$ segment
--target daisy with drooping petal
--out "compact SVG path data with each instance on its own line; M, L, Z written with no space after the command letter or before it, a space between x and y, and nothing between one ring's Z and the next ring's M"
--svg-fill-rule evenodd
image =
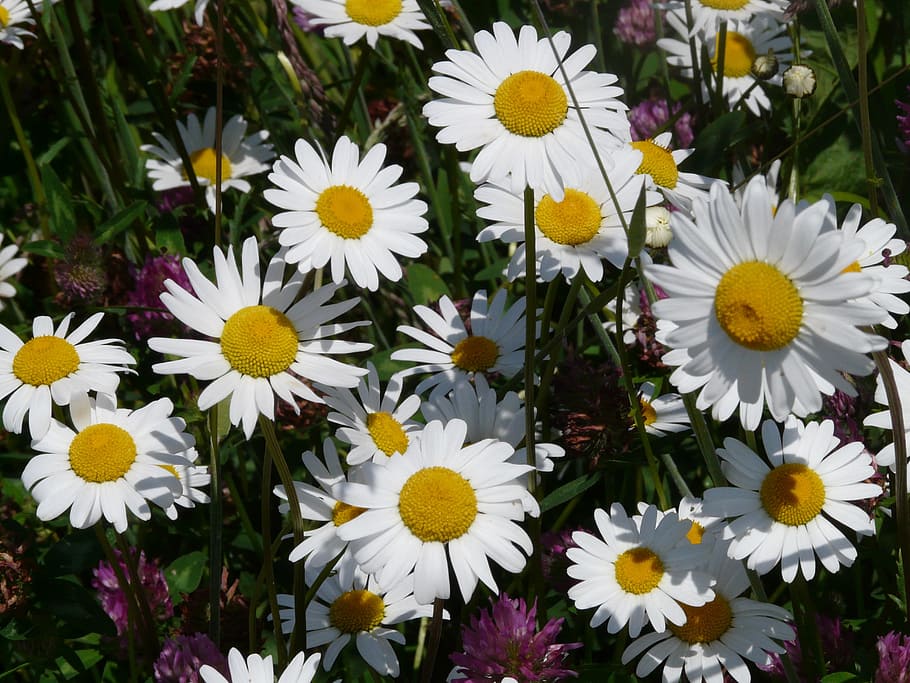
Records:
M690 428L690 421L681 396L675 393L663 394L655 399L656 387L652 382L644 382L639 389L638 396L644 421L645 430L651 435L659 437L664 436L668 433L685 431Z
M295 147L296 160L283 155L275 164L268 180L279 187L264 190L266 200L286 211L274 214L272 224L281 230L277 239L287 249L286 260L297 265L302 274L330 263L333 281L337 284L344 280L346 268L358 286L375 291L379 285L379 273L392 282L400 280L403 272L395 254L414 259L427 251L427 244L416 235L429 229L427 221L422 217L428 207L422 200L413 199L420 189L416 182L395 184L404 169L398 165L383 166L386 154L385 144L374 145L360 161L359 147L344 135L336 144L330 161L304 140L298 140Z
M343 483L336 487L336 497L348 504L367 510L337 529L338 537L351 542L355 558L365 572L375 574L381 586L393 586L413 572L416 602L424 604L450 596L449 571L454 572L463 600L469 600L479 580L495 592L497 588L489 566L489 558L513 574L522 570L532 549L530 538L517 522L524 518L522 500L528 489L521 483L531 467L507 463L514 450L503 441L485 440L464 447L467 427L463 420L453 419L444 426L438 421L430 422L404 454L392 455L384 466L366 462L362 467L363 483Z
M582 269L591 281L600 282L603 277L603 260L607 260L616 268L621 268L628 252L627 242L620 218L603 177L597 168L589 168L578 185L567 187L562 201L556 201L551 195L535 193L535 242L538 275L545 281L551 281L560 273L570 282ZM513 280L524 275L526 255L524 227L524 203L521 196L498 184L490 183L475 190L475 199L488 205L478 209L477 215L494 223L479 233L477 239L481 242L497 239L507 243L519 243L508 267L508 279ZM611 155L612 167L607 175L628 225L643 184L643 178L635 173L641 164L642 154L623 148ZM651 191L646 198L647 204L657 204L661 199L657 193Z
M379 36L386 36L405 41L422 50L423 45L414 31L430 29L416 0L291 0L293 4L307 12L310 23L314 26L324 26L324 35L331 38L341 37L345 45L351 45L365 36L370 47L375 48Z
M5 307L3 300L5 298L11 298L15 296L16 292L15 288L7 280L14 275L20 272L28 263L27 258L14 258L18 251L18 246L15 244L9 244L0 251L0 311ZM0 244L5 236L0 232Z
M706 567L707 573L715 578L714 599L700 606L681 605L687 617L684 625L669 624L666 630L640 636L624 650L621 661L626 665L641 654L645 653L635 669L636 676L644 678L663 663L662 680L666 683L685 680L695 683L724 683L727 674L738 683L747 683L752 679L747 661L766 665L770 653L783 653L785 648L778 641L790 640L796 634L786 622L792 618L786 609L740 596L750 585L742 563L728 558L724 544L718 543L713 549Z
M781 20L789 0L691 0L691 9L693 17L691 33L716 31L721 21L737 20L748 22L752 17L760 15L768 15ZM671 0L664 5L664 9L685 12L685 6L683 0Z
M905 432L904 438L910 445L910 373L900 364L889 357L889 362L897 389ZM886 410L868 415L863 422L863 426L871 426L889 430L893 430L893 424L889 401L881 375L876 376L876 387L874 399L877 403L886 406ZM896 454L892 437L892 442L883 447L875 456L875 460L878 465L889 467L892 472L896 472ZM906 361L910 348L908 342L904 341L901 345L902 352Z
M158 399L134 411L117 408L113 396L99 394L97 398L72 406L71 417L76 431L53 419L47 433L31 445L39 453L28 462L22 474L23 483L38 503L37 516L44 521L53 520L68 509L71 524L77 528L88 528L103 517L112 524L119 534L127 529L127 508L143 521L151 518L148 499L166 510L182 492L180 481L162 467L186 461L185 452L194 446L194 438L186 432L182 418L170 417L174 406L168 398Z
M564 187L578 187L580 161L590 160L591 152L554 51L546 37L539 39L534 26L522 26L517 37L505 22L495 22L492 33L479 30L474 38L477 51L447 50L447 60L432 65L438 75L429 78L429 88L444 97L427 103L422 110L431 125L441 128L436 139L443 144L455 144L459 152L481 148L472 165L470 179L478 184L486 180L507 185L513 193L520 194L527 185L550 194L555 201L562 201ZM630 138L630 125L624 113L628 107L617 99L623 92L616 76L582 70L596 55L596 47L587 44L568 56L571 35L560 30L551 38L595 143L602 155Z
M135 364L135 360L123 347L123 342L114 338L87 342L83 341L96 329L104 314L100 312L93 315L71 332L69 328L75 314L67 314L55 330L51 317L42 316L35 318L32 325L32 339L24 343L5 326L0 325L0 399L8 397L3 413L4 428L16 434L21 433L26 412L31 439L38 439L44 436L51 422L52 403L61 406L87 397L89 392L114 394L119 382L118 372L128 371L126 366Z
M607 631L615 634L628 623L630 636L637 637L648 620L656 631L664 631L667 622L677 625L685 624L686 616L682 604L698 607L714 599L710 577L699 569L705 559L706 549L699 544L691 544L686 536L692 524L678 520L675 512L660 513L654 505L648 506L642 515L630 518L620 504L614 502L609 513L599 508L594 513L595 523L602 538L580 531L573 532L572 539L579 546L567 549L566 554L571 563L567 570L569 576L580 581L568 590L568 596L579 610L597 607L590 624L593 629L608 620Z
M318 647L328 644L322 664L326 671L331 669L338 656L353 638L358 652L367 664L381 675L398 677L400 669L398 660L390 641L405 645L405 636L397 630L389 627L416 618L432 616L433 605L419 605L413 596L413 577L409 576L395 583L393 588L386 590L361 571L355 571L350 580L343 583L337 576L332 576L321 585L306 610L307 646ZM282 632L288 634L293 631L296 622L293 595L279 594L277 603L286 609L280 610Z
M732 540L728 554L735 559L747 559L747 567L763 575L780 564L783 581L791 583L800 571L808 581L816 575L815 556L829 572L837 572L841 566L851 566L858 553L836 523L861 535L874 534L874 524L865 510L849 502L878 497L882 492L881 486L864 481L876 474L871 459L861 442L852 442L840 447L831 420L805 424L792 415L787 419L782 434L774 421L765 421L761 428L762 440L770 465L740 441L726 437L723 449L718 449L725 475L733 486L708 489L704 495L704 511L709 514L736 518L724 528L723 539Z
M204 683L275 683L274 672L271 655L264 658L257 654L250 655L245 661L240 651L233 647L229 653L228 662L231 679L227 679L213 667L209 665L203 665L199 671ZM279 678L277 683L311 683L318 669L322 654L318 652L307 657L305 652L299 652L290 662Z
M159 374L186 373L203 380L214 380L198 395L199 410L205 410L231 395L230 420L234 426L241 424L247 438L251 437L259 414L274 421L275 395L298 410L295 396L318 403L323 400L298 378L352 388L366 371L327 357L326 354L343 354L368 350L372 345L331 338L368 322L328 323L354 307L360 300L355 298L334 304L327 304L339 286L328 285L312 292L295 303L303 284L303 277L297 272L284 283L285 262L279 257L272 258L262 282L258 244L254 236L243 243L241 268L237 265L232 247L228 248L226 257L216 246L213 250L217 285L208 280L190 258L184 258L183 265L196 296L191 294L169 279L164 283L167 290L160 299L173 316L189 327L216 340L152 338L148 342L151 349L183 358L154 365L153 370Z
M222 135L221 191L233 188L245 193L250 192L251 186L244 177L268 171L268 162L275 156L271 145L265 142L269 135L268 130L245 136L248 123L241 115L235 115L223 126ZM207 203L211 211L215 210L216 157L215 152L216 128L215 107L210 107L201 126L195 112L189 115L186 125L177 120L178 131L191 161L194 173L200 185L205 186ZM142 145L141 150L159 158L147 160L145 166L153 182L153 189L159 191L190 185L182 160L174 144L156 131L153 135L158 145Z
M417 384L416 392L420 393L429 388L439 385L450 389L459 376L471 378L478 373L499 373L509 379L524 367L525 319L525 297L521 298L506 309L506 289L500 289L489 304L486 291L482 290L475 293L471 305L469 333L457 309L449 297L443 296L438 303L440 314L423 305L415 306L414 311L436 336L409 325L398 326L399 331L426 345L427 349L407 348L394 351L390 359L421 363L400 373L402 377L428 372L435 374Z
M149 7L149 11L165 11L181 7L191 0L155 0ZM209 0L195 0L194 18L198 26L202 26L204 22L204 16Z
M383 394L375 366L368 361L368 375L360 380L356 397L349 389L324 386L318 386L324 393L323 400L336 412L330 412L327 419L342 426L337 429L336 436L341 440L353 446L346 457L347 465L355 466L370 460L378 462L389 456L406 451L410 441L409 433L421 428L420 423L409 419L422 408L419 395L411 395L399 404L403 387L400 377L396 375L390 379Z
M741 422L747 430L756 430L766 403L776 421L783 421L791 412L801 416L821 410L821 394L831 395L838 388L852 396L856 391L840 372L862 375L870 373L874 365L867 353L884 347L885 341L858 328L882 321L884 312L862 299L876 286L873 276L844 270L864 252L863 242L848 239L833 228L837 221L833 202L823 200L798 210L790 200L782 202L775 214L763 177L752 178L745 191L741 210L737 208L728 189L719 183L712 186L709 203L694 201L694 222L680 212L672 214L674 237L668 248L672 266L653 264L646 268L647 275L669 295L654 304L652 310L658 321L657 340L673 349L661 358L666 365L677 366L669 379L683 394L702 388L696 403L701 411L711 406L714 419L725 420L738 408Z
M23 27L34 25L35 21L30 8L26 0L0 0L0 43L11 45L19 49L24 49L23 37L36 35ZM36 11L41 11L42 5L40 1L34 3Z
M194 508L196 503L206 503L210 502L209 496L197 488L210 485L211 477L206 466L202 465L194 465L198 458L198 453L194 447L184 453L184 461L161 466L178 479L181 489L180 494L176 497L173 504L164 510L170 520L176 520L178 515L177 507L188 508Z
M674 206L686 212L690 211L693 198L707 199L707 189L714 179L694 173L679 171L679 165L693 153L695 149L686 149L670 150L671 132L664 132L651 139L629 142L632 148L642 153L642 160L635 173L644 175L649 181L648 187L658 191Z

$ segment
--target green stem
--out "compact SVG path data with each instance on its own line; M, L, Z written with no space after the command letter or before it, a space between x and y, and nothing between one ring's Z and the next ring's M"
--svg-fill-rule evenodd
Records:
M216 60L216 103L215 132L214 150L215 154L215 189L214 242L215 246L221 246L222 229L222 198L223 164L222 152L223 146L222 134L223 128L223 95L224 73L224 0L217 0L217 12L215 42Z
M857 34L857 52L858 56L857 73L860 121L860 127L862 138L862 145L867 181L871 214L878 216L878 203L877 190L880 181L876 176L873 157L871 140L872 136L868 92L868 54L865 0L856 0Z
M461 171L458 166L457 152L453 146L447 145L444 150L449 189L451 230L454 254L453 265L453 291L456 297L461 298L467 295L465 288L463 270L463 255L460 195L459 191Z
M141 617L140 623L147 653L155 653L159 652L159 647L155 625L155 621L137 570L138 555L134 555L131 548L122 535L117 534L117 541L123 561L127 568L130 585L133 589L133 598L137 603Z
M696 439L714 486L725 486L727 481L720 464L712 438L703 414L695 405L695 398L692 393L682 394L683 401L693 429Z
M808 585L802 573L798 572L790 586L791 599L794 609L794 616L796 620L797 630L803 656L803 673L810 680L820 680L825 673L825 659L817 623L815 619L816 607L810 594Z
M421 668L420 683L429 683L432 679L432 675L441 637L443 622L444 600L440 598L436 598L434 602L434 609L430 629L430 634L426 657L425 657Z
M534 213L534 190L527 186L524 191L524 232L526 249L525 260L525 288L526 292L524 368L525 438L528 464L535 468L528 476L529 490L536 498L537 490L535 447L535 363L535 350L537 335L536 268L536 233Z
M715 78L715 88L713 102L716 117L720 117L725 112L723 92L723 86L727 31L727 21L724 19L720 21L719 28L716 39L715 50L716 67L714 68Z
M264 455L261 476L260 502L261 506L261 519L263 542L263 547L272 551L263 556L263 565L261 571L265 580L269 605L272 617L279 669L283 669L288 663L288 651L282 634L279 605L278 607L274 566L275 550L273 546L271 527L271 485L272 449L267 447Z
M112 567L120 587L126 597L128 625L127 629L128 643L128 653L130 664L130 679L134 683L138 680L138 673L135 636L140 620L135 593L130 583L127 579L100 522L93 526L96 537L107 561Z
M747 569L746 572L755 597L759 601L765 603L770 602L760 578L754 570ZM779 654L783 667L785 677L788 683L799 683L800 680L788 653L785 651Z
M209 638L220 647L221 631L221 612L220 605L223 558L223 509L221 477L220 449L218 435L219 407L217 403L209 411L207 417L207 431L210 453L209 470L211 478L210 489L209 520L210 524L209 535Z
M371 48L363 47L361 50L357 63L356 68L349 86L344 102L343 107L336 126L336 138L344 134L349 121L354 102L364 80L373 51Z
M700 62L694 35L690 35L688 39L693 75L693 89L698 110L702 110L703 104L701 86L700 82L701 78L699 66ZM691 4L691 0L685 0L685 4L686 26L689 31L694 24L694 17Z

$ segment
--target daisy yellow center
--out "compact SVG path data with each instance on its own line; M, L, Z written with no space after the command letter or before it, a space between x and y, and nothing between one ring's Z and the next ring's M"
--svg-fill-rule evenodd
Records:
M24 383L34 386L48 385L69 375L78 369L80 362L79 356L74 346L69 342L59 337L49 335L36 337L26 343L19 349L14 357L12 366L13 374Z
M407 435L400 423L389 412L377 412L367 415L367 428L376 446L388 456L398 453L404 453L408 446L409 440Z
M652 425L657 419L656 412L650 402L641 398L639 400L643 419L645 425Z
M632 141L632 147L642 152L643 156L642 161L636 173L641 174L649 174L657 185L673 190L677 185L679 173L676 163L670 151L650 140Z
M618 584L625 592L640 595L648 593L658 586L664 575L664 567L662 562L656 554L648 548L642 546L625 551L619 555L615 563L615 576Z
M472 525L478 512L476 495L470 483L458 473L448 468L436 466L419 470L406 481L400 492L399 505L400 514L403 522L417 538L424 542L446 542L464 535Z
M134 463L137 453L135 442L127 431L115 425L109 424L95 424L87 427L75 436L69 448L69 458L71 467L74 473L83 480L94 483L113 482L126 474Z
M329 609L329 619L331 624L344 634L351 634L363 632L369 632L380 625L385 615L385 604L381 597L365 589L359 589L345 592L333 601Z
M565 119L568 111L568 101L563 87L549 75L534 70L526 70L509 75L497 88L494 98L494 109L497 118L510 133L525 137L542 137L559 127Z
M332 515L332 521L335 526L339 526L354 519L366 511L366 509L354 506L339 501L334 504Z
M686 622L681 627L668 622L668 627L677 638L689 644L710 643L719 640L730 628L732 624L732 612L728 601L717 593L715 599L705 605L696 607L679 603L686 615Z
M468 372L484 372L494 366L499 357L500 353L498 345L487 337L479 336L469 336L457 343L451 355L453 363L459 368Z
M779 522L791 526L804 525L816 517L821 511L826 499L825 486L819 475L805 464L797 463L786 463L775 468L765 477L760 490L760 499L763 507L770 517Z
M359 189L345 185L335 185L327 188L321 193L316 203L315 210L322 225L335 234L345 239L358 239L365 235L371 228L373 224L373 209L367 197Z
M734 31L727 31L724 47L724 77L737 78L749 75L757 54L751 42L746 36ZM712 69L716 72L717 68L717 54L711 58ZM719 33L716 40L719 44L720 36Z
M774 266L763 262L751 261L737 264L725 273L718 284L715 295L715 313L720 326L734 342L755 351L773 351L787 346L799 333L803 316L803 302L798 291L792 282Z
M351 20L359 24L370 26L381 26L394 20L402 11L402 0L346 0L345 9Z
M705 528L700 523L693 521L688 532L687 531L686 537L690 542L692 544L701 544L705 532Z
M191 154L190 158L194 172L197 178L203 178L207 180L212 184L216 184L216 162L217 158L213 148L208 147L196 151ZM222 180L227 179L231 177L231 164L227 156L222 153L222 161L221 174Z
M712 9L719 10L739 10L745 8L752 0L699 0L702 6Z
M0 4L0 28L4 28L8 25L9 21L9 13L7 9Z
M294 361L298 348L298 336L295 327L285 315L275 309L268 306L257 305L240 309L225 322L220 341L223 354L233 368L242 374L259 378L272 376L287 370Z
M535 220L542 233L549 239L558 244L574 246L587 243L598 233L602 219L600 207L587 193L572 189L566 189L564 199L558 203L549 195L545 195L536 207Z
M862 272L862 268L858 261L855 261L842 270L843 273L857 272Z

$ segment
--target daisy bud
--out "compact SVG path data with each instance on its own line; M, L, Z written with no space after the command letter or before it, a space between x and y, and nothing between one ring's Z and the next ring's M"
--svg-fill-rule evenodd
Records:
M672 232L670 226L670 211L664 207L660 206L646 208L645 216L646 230L646 235L645 242L647 246L654 248L666 247L672 238Z
M778 73L779 62L772 49L765 55L758 56L753 63L751 70L752 75L759 80L768 80Z
M811 96L814 92L816 88L816 76L814 70L806 65L796 64L789 67L783 74L783 83L785 91L789 95L800 99Z

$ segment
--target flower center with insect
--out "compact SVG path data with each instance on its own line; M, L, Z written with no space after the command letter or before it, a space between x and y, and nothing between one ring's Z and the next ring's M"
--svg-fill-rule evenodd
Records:
M724 49L724 77L737 78L751 74L752 66L757 56L755 49L751 42L746 36L734 31L727 31ZM717 55L711 58L712 69L717 72ZM716 42L720 42L720 36L718 32Z
M351 634L371 631L380 625L385 615L385 604L381 597L365 589L359 589L345 592L333 601L329 609L329 620L332 625L344 634Z
M216 162L217 158L213 148L208 147L193 152L190 156L191 163L195 174L198 179L204 179L213 185L216 183ZM222 154L222 162L221 173L222 181L231 177L232 169L230 161L226 155Z
M34 338L23 345L15 354L12 365L13 374L24 383L34 386L48 385L69 375L78 369L80 362L79 356L74 346L66 340L56 336L49 335Z
M339 526L354 519L366 511L366 509L350 505L343 502L339 501L334 504L332 515L332 521L335 526Z
M365 235L371 228L373 224L373 209L366 195L358 189L347 185L335 185L324 189L317 200L315 209L320 222L333 233L345 239L358 239Z
M87 427L74 437L69 448L68 454L71 467L74 473L85 481L99 483L116 481L127 473L135 461L137 454L136 445L131 435L125 430L113 424L95 424Z
M747 7L752 0L699 0L701 5L707 8L718 10L739 10Z
M494 366L499 357L500 353L498 345L488 338L480 335L472 335L458 342L451 354L452 361L457 367L467 372L484 372Z
M708 643L716 641L729 630L732 624L732 612L727 600L721 596L716 594L715 599L705 605L696 607L679 603L686 615L686 621L681 627L668 622L667 626L676 637L689 644Z
M587 243L598 233L602 219L600 207L594 199L584 192L573 189L566 189L563 201L557 202L548 194L543 197L535 209L535 220L540 231L549 239L558 244L574 246Z
M270 377L288 369L295 359L298 349L298 334L292 323L284 314L269 306L258 305L243 308L231 315L225 323L221 336L220 342L223 354L233 368L242 374L258 378Z
M419 470L407 480L401 490L399 498L399 510L403 522L417 538L424 542L446 542L462 536L469 530L478 512L476 495L470 483L458 473L448 468L436 466Z
M354 23L375 27L384 25L392 21L401 14L403 6L402 0L346 0L345 9L347 14Z
M530 70L525 70L510 75L499 85L494 96L494 108L496 117L509 132L524 137L542 137L559 127L565 119L568 111L568 101L564 88L550 76L541 72Z
M374 412L367 416L367 426L369 433L377 447L388 456L398 453L404 453L408 447L409 439L400 422L387 412Z
M673 190L677 185L679 173L676 163L670 151L651 140L632 141L632 147L642 152L643 156L642 161L635 173L640 174L648 174L658 186Z
M720 326L734 342L755 351L772 351L785 347L798 335L803 317L803 302L798 291L791 281L773 265L757 261L751 261L736 264L722 276L715 293L715 313Z
M658 586L664 574L664 566L659 557L647 547L641 546L623 552L618 557L615 563L615 576L618 584L625 592L640 595L648 593Z
M806 465L801 463L787 463L777 467L765 476L760 489L760 499L763 507L770 517L777 521L790 526L798 526L806 524L817 516L821 511L826 499L825 486L818 474Z

